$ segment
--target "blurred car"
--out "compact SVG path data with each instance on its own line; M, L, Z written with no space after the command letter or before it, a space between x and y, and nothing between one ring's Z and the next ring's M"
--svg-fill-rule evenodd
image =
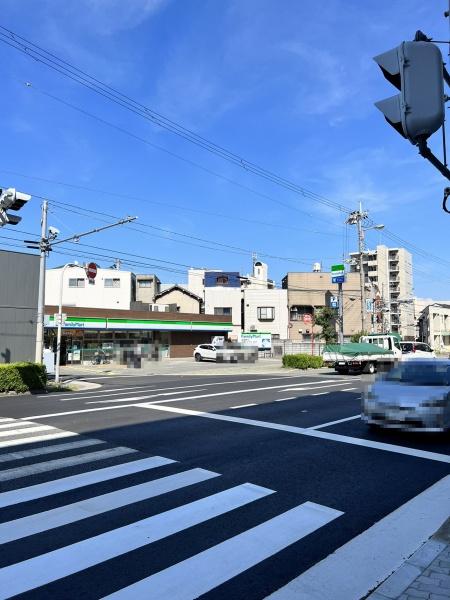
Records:
M197 362L204 360L216 360L217 354L217 349L214 345L208 344L200 344L195 348L194 353L194 357Z
M450 360L427 360L403 361L377 380L364 392L362 417L366 424L414 431L440 432L450 428Z
M400 345L403 355L408 355L408 358L435 358L436 356L433 349L427 344L422 342L400 342Z

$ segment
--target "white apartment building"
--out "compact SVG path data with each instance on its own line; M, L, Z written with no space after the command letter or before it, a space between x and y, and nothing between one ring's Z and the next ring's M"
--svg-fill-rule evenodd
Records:
M368 297L375 298L378 291L385 306L384 320L389 331L398 331L404 339L415 339L416 335L413 302L413 287L412 258L410 253L405 248L389 248L384 245L378 245L375 250L364 251L363 258L364 279L368 292ZM359 253L350 253L350 272L359 272Z
M437 352L450 352L450 304L441 304L435 303L425 307L420 316L419 321L420 339L428 344Z
M272 338L283 339L288 339L289 335L288 298L288 291L284 289L243 289L243 303L244 307L243 316L243 330L247 332L251 332L272 333Z
M80 266L66 268L63 277L63 306L118 309L130 310L132 302L136 296L135 287L135 275L128 271L98 268L97 275L93 284L89 282L84 269ZM59 302L62 267L46 270L45 301L46 305L58 306Z

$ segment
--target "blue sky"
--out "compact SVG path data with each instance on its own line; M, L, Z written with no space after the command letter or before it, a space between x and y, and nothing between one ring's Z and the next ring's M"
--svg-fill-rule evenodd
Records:
M448 24L442 16L446 2L426 3L421 0L327 0L321 3L310 0L135 0L128 2L117 0L2 0L0 24L36 43L138 101L241 156L335 202L355 209L360 199L374 220L434 256L449 261L448 238L450 219L439 207L446 182L416 151L387 124L372 103L396 92L382 77L371 57L413 37L418 28L439 40L448 36ZM3 92L0 97L1 156L0 184L79 207L78 211L52 206L49 222L67 235L101 225L112 216L138 215L138 222L161 228L123 227L87 238L84 242L107 250L76 246L50 258L50 265L96 257L101 266L109 266L113 255L143 263L134 271L156 272L164 282L185 282L185 265L249 272L252 250L269 263L270 276L278 282L288 270L310 270L314 261L322 261L325 269L342 258L343 250L356 251L356 231L344 227L345 214L264 180L201 149L114 104L1 43L0 60ZM425 254L413 253L415 294L450 300L450 269ZM23 211L20 226L1 229L2 247L21 243L4 237L27 238L21 231L39 232L39 199L35 197ZM368 248L380 243L396 245L382 233L367 232ZM61 100L113 124L116 129L66 105ZM439 133L432 145L440 153ZM100 215L83 213L84 209L99 211ZM168 231L209 241L178 236ZM217 244L233 245L233 251Z

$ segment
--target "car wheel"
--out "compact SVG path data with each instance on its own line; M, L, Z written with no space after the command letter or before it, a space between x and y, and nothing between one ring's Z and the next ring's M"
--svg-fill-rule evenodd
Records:
M367 367L367 373L371 374L371 375L375 373L376 370L375 365L374 363L369 363L369 365Z
M200 353L196 353L195 356L195 360L196 362L200 362L202 361L202 357Z

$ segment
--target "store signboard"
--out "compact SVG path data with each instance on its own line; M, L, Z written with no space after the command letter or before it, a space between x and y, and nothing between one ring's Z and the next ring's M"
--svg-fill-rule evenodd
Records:
M242 332L241 335L241 344L245 346L256 346L260 349L271 349L272 345L272 333L252 332Z

